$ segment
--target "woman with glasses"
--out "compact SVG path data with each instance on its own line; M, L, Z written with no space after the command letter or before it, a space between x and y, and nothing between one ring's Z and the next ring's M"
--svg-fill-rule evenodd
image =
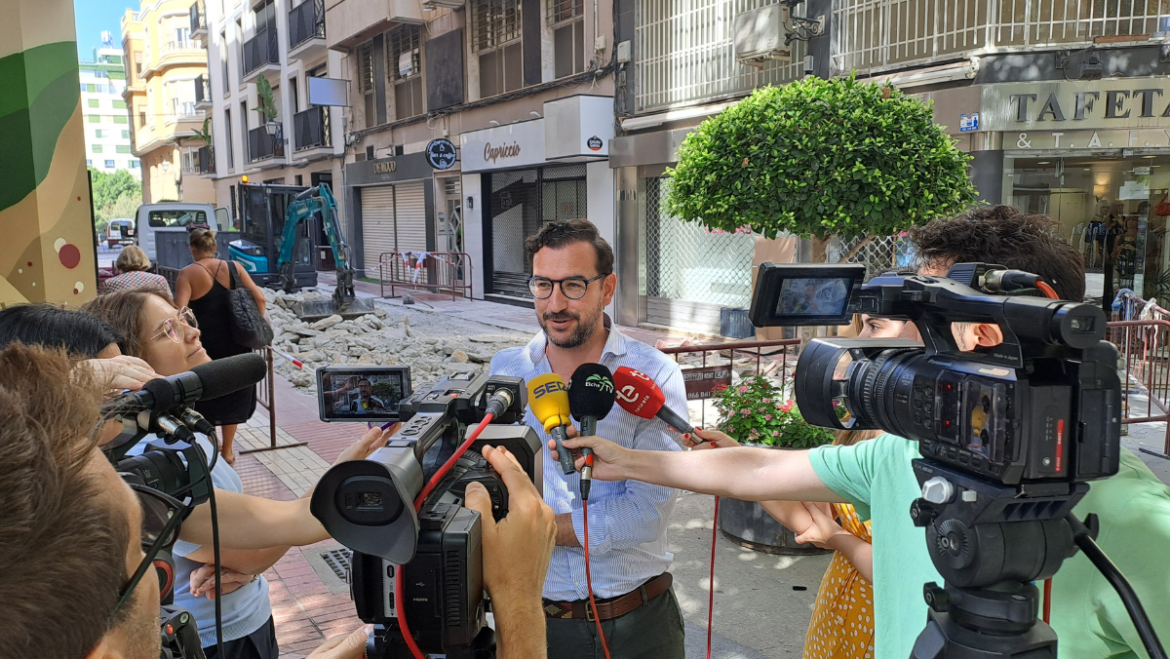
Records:
M235 342L231 334L230 292L232 285L230 268L234 268L240 285L248 289L263 315L266 303L263 293L240 264L216 258L216 232L206 229L196 229L189 234L189 247L195 262L180 270L175 287L175 301L180 307L189 307L202 332L201 343L212 360L247 353L250 349ZM210 421L221 427L221 455L230 464L235 464L234 439L238 423L245 423L254 414L256 403L254 389L250 388L241 394L199 403L194 408Z

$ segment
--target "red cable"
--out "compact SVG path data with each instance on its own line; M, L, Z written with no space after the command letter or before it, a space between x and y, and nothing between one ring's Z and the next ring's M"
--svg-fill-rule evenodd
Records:
M606 659L610 659L610 654L606 638L602 629L595 602L591 579L589 544L588 515L588 502L586 498L582 500L583 508L584 548L587 583L590 604L599 637L601 639L604 655Z
M714 569L716 554L716 546L718 535L718 517L720 501L720 496L714 497L714 521L712 538L709 585L709 603L707 637L707 659L711 659L712 645L713 621L713 601L715 589L714 580Z
M472 430L467 439L431 478L414 502L416 513L420 510L427 497L470 447L486 427L494 419L494 414L488 413L478 425ZM395 576L395 610L398 622L408 648L415 659L425 659L424 655L413 638L406 620L404 602L404 566L398 566Z
M1044 293L1049 299L1060 299L1059 295L1052 286L1047 283L1039 280L1035 286Z
M1043 620L1047 625L1050 621L1051 602L1052 582L1051 578L1045 580L1044 585L1044 591Z

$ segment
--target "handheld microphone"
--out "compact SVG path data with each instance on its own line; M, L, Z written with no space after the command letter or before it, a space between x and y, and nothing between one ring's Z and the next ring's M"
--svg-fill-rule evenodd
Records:
M688 419L665 406L665 395L657 384L646 374L622 365L614 374L614 382L616 389L616 401L622 408L638 417L646 419L657 417L680 433L694 432L694 428Z
M567 439L566 426L571 423L569 399L565 383L559 375L549 373L528 381L528 390L529 406L536 417L555 441L559 460L564 474L572 474L575 470L573 458L563 446L563 441Z
M583 364L573 374L570 379L568 393L571 414L581 425L581 436L595 436L597 422L607 416L615 403L615 391L612 374L608 368L599 364ZM593 466L593 450L584 447L581 454L585 456L585 464L582 469L580 486L582 499L588 499L589 491L591 487L591 474Z
M262 380L267 372L267 365L263 357L253 352L212 361L195 367L189 371L148 381L143 386L142 390L125 394L109 401L102 407L116 413L136 412L140 411L165 412L181 405L189 405L197 401L218 398L246 388Z

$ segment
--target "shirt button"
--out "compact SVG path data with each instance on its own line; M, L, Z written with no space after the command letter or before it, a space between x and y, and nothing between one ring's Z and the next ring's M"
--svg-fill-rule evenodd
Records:
M580 584L579 582L575 581L574 584L575 586L579 586Z

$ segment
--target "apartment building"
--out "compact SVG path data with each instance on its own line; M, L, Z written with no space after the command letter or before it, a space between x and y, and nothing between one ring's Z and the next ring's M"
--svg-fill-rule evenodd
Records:
M237 0L201 0L188 6L191 33L206 49L210 72L195 83L196 105L210 113L212 141L199 155L199 172L214 186L217 205L229 208L234 221L240 221L239 182L247 175L249 182L307 186L325 182L340 188L344 135L342 131L343 107L315 104L313 78L341 78L342 54L327 49L324 0L262 0L254 3ZM271 89L271 103L261 102L266 89ZM271 117L260 110L267 104L276 112ZM321 236L315 244L327 244Z
M79 61L81 101L85 117L85 137L87 166L106 173L113 173L118 170L127 170L136 178L140 178L140 164L138 158L131 153L129 114L123 95L126 88L126 78L122 49L115 47L111 33L106 31L102 33L102 45L94 50L92 62Z
M751 234L716 234L669 216L661 208L665 168L676 162L678 145L696 125L762 85L786 83L809 73L824 77L850 75L887 82L934 105L935 120L973 157L971 175L984 201L1011 204L1058 218L1062 234L1084 252L1089 296L1111 300L1115 290L1126 286L1145 296L1169 294L1170 268L1170 233L1157 210L1170 189L1170 13L1163 2L1105 3L1088 0L1004 0L956 3L946 0L808 0L792 9L774 0L618 0L615 42L628 45L629 61L623 64L616 91L618 130L608 161L617 174L619 262L618 320L625 324L644 323L715 332L722 309L749 307L751 263L760 256ZM736 59L736 18L760 11L782 12L783 32L793 34L790 45L754 61ZM1116 225L1130 247L1115 259L1106 252L1106 229Z
M206 113L195 108L195 80L207 71L205 51L192 39L189 22L189 0L143 0L139 11L127 10L121 24L123 48L126 58L127 86L123 94L129 115L132 154L141 161L144 203L166 200L191 201L210 203L216 201L211 183L195 175L198 149L203 142L196 137Z
M532 271L522 241L548 221L588 217L613 238L613 175L606 162L613 126L613 23L610 3L587 3L582 0L395 0L384 4L353 0L325 0L327 48L343 56L339 77L349 80L349 106L345 108L345 205L359 266L369 277L378 277L378 266L400 258L415 265L420 252L438 253L437 259L459 263L457 274L476 296L523 305L532 305L525 281ZM422 276L435 274L429 260Z

